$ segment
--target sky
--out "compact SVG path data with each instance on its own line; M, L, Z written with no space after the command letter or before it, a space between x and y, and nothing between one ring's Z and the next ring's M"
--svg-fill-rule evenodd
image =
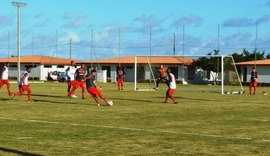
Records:
M270 51L270 0L24 0L28 5L20 9L21 16L21 55L43 55L70 58L70 48L72 52L72 59L77 59L84 60L123 56L144 55L173 55L174 33L176 44L176 55L204 55L212 52L216 49L220 48L220 53L225 55L236 52L240 53L245 48L252 52L256 46L259 51L264 51L267 55ZM8 0L0 0L0 57L6 57L17 54L16 48L17 44L17 9L12 5L12 1Z

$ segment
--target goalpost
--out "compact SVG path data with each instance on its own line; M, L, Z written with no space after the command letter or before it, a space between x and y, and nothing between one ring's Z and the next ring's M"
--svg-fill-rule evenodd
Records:
M181 91L204 92L218 92L222 94L240 94L244 93L244 91L233 57L229 55L188 55L164 56L161 55L157 56L135 56L134 59L135 64L134 65L134 91L156 91L156 83L159 76L158 68L163 64L166 68L170 68L173 74L175 75L177 83L182 84L177 90ZM161 82L159 89L164 90L168 87L163 81L163 85Z

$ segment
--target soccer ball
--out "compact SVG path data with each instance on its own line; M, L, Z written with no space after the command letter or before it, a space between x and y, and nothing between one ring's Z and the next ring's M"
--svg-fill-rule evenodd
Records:
M111 106L113 106L113 102L112 101L108 101L108 104Z

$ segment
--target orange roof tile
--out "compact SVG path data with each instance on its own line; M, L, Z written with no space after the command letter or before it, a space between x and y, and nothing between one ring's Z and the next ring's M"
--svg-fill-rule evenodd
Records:
M270 59L265 59L267 60L261 60L253 61L249 61L236 63L237 66L254 66L255 64L259 66L270 66Z
M21 56L21 63L28 64L33 63L38 64L55 65L66 65L70 64L70 59L61 58L46 56ZM0 58L0 63L7 63L5 62L13 63L17 63L17 57L12 57L8 58ZM76 60L75 60L74 61L78 63L80 62Z
M137 58L137 62L140 63L146 64L149 62L151 62L153 64L184 64L188 65L192 63L194 60L194 59L186 57L170 56L151 56L151 58L149 57L144 56L140 56L138 57ZM112 58L107 58L103 59L93 60L92 63L97 64L95 63L106 64L120 64L118 63L125 64L134 64L135 62L135 57L133 56L126 56L128 57ZM86 61L84 62L91 63L91 61L90 61Z

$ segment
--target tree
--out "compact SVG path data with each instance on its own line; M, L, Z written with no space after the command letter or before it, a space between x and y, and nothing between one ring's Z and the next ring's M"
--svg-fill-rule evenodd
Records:
M219 57L201 57L199 58L195 61L194 61L192 65L195 67L200 68L205 71L214 78L214 83L215 85L218 80L219 74L221 70L220 67L219 62L221 62L221 58Z
M242 53L241 54L237 53L233 53L232 55L236 63L237 62L252 61L254 61L255 59L255 53L256 55L256 60L262 60L265 59L265 51L260 52L256 50L254 50L251 54L247 49L243 49Z

